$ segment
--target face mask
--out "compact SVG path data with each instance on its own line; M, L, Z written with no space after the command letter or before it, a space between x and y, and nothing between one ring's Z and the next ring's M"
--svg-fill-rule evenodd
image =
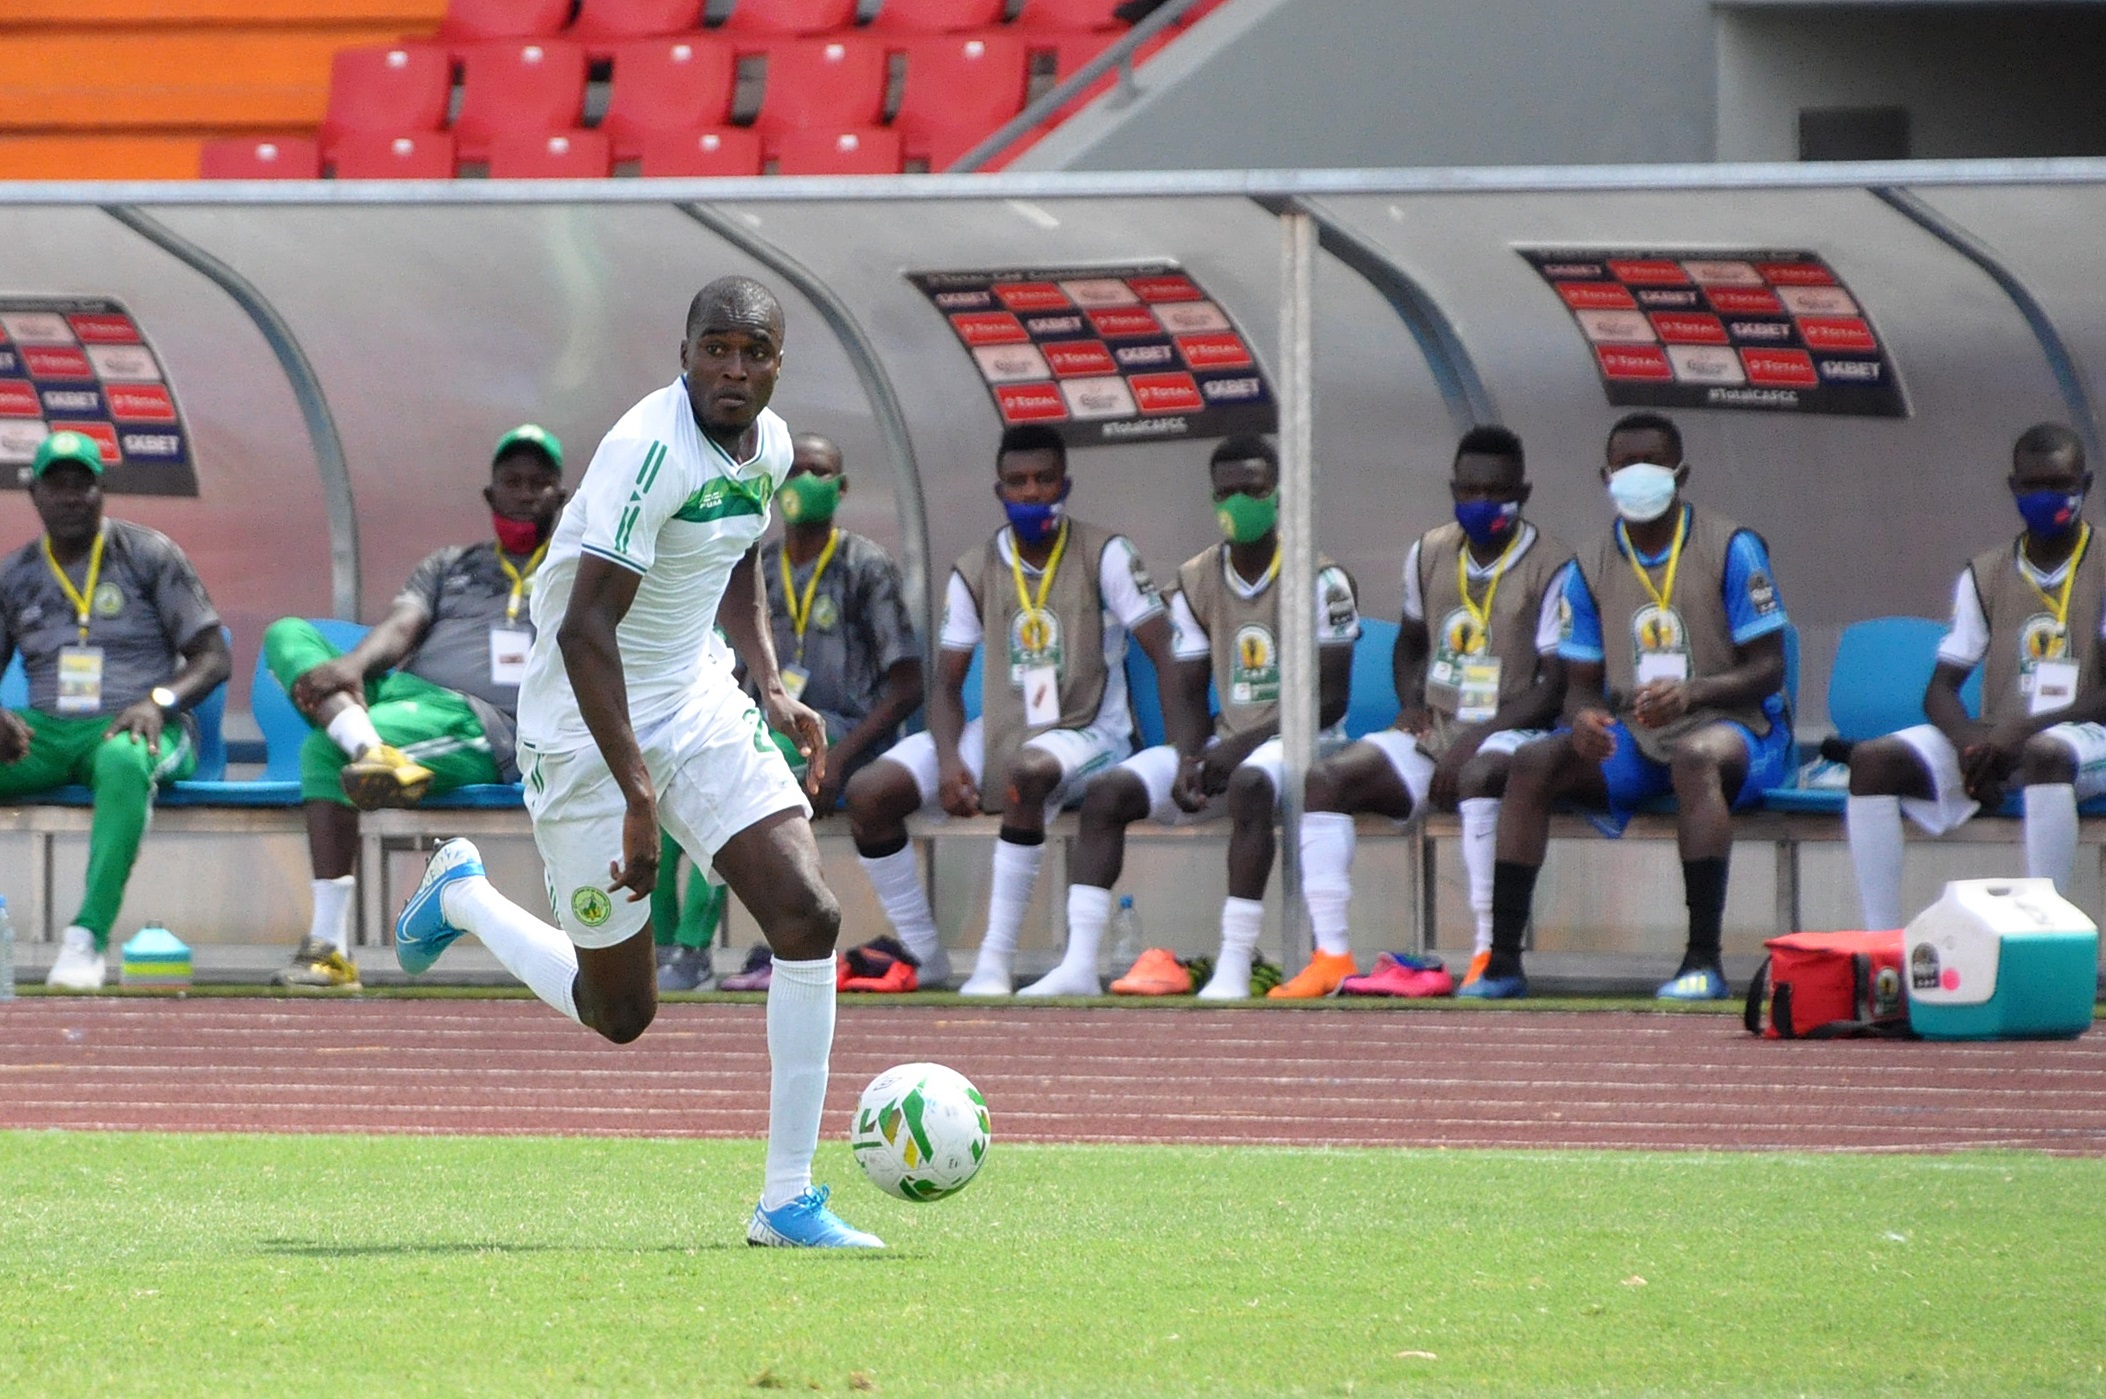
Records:
M1023 545L1034 546L1049 541L1059 532L1065 516L1064 507L1072 482L1064 481L1058 498L1052 503L1021 503L1003 500L1004 509L1017 541Z
M2084 493L2047 490L2035 490L2015 494L2015 503L2029 533L2043 539L2059 538L2077 527Z
M778 493L784 519L791 525L823 525L831 520L837 508L840 491L840 478L804 472L787 479Z
M1278 514L1278 499L1275 493L1260 497L1238 493L1216 503L1215 512L1217 523L1226 539L1233 543L1246 544L1260 539L1275 526Z
M541 533L538 523L532 520L513 520L493 513L492 519L496 537L500 546L506 553L514 555L531 555L539 545Z
M1674 501L1677 492L1676 473L1672 468L1643 462L1631 464L1611 473L1608 483L1608 491L1618 512L1626 521L1644 523L1657 519L1667 511Z
M1516 529L1520 518L1520 503L1515 501L1499 502L1484 500L1472 500L1455 503L1455 517L1469 540L1477 546L1487 546L1508 540Z

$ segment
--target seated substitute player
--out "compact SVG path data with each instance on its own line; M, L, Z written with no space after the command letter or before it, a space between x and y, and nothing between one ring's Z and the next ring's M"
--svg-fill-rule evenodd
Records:
M483 497L492 514L493 540L442 548L418 564L385 617L344 653L303 618L279 619L264 634L265 663L313 730L301 749L301 779L313 884L311 929L272 984L303 990L358 990L358 969L347 952L359 833L356 810L408 805L464 785L518 781L513 739L519 682L533 634L527 604L563 499L561 445L554 436L531 423L508 431L497 444Z
M1433 529L1410 545L1404 565L1402 623L1392 657L1401 710L1397 723L1314 765L1306 782L1301 847L1304 894L1319 947L1345 952L1355 840L1352 814L1368 810L1402 821L1429 807L1460 811L1470 907L1475 919L1473 955L1463 985L1475 984L1489 960L1495 827L1513 753L1526 743L1550 736L1564 693L1564 666L1559 657L1564 576L1572 551L1521 516L1529 496L1522 442L1504 427L1480 425L1460 438L1451 470L1455 521ZM1397 979L1399 994L1443 994L1454 984L1447 974L1407 969Z
M1162 599L1131 543L1121 535L1067 517L1064 506L1071 484L1063 438L1047 427L1026 424L1005 430L997 450L995 491L1010 524L958 561L948 581L938 667L926 732L906 738L850 780L847 803L859 856L893 927L919 964L917 984L940 988L951 972L904 823L925 804L961 818L983 810L1004 817L995 847L987 929L963 995L1010 995L1014 947L1041 863L1046 815L1078 797L1089 780L1131 752L1133 727L1123 665L1129 632L1166 675L1172 670L1172 639ZM982 717L966 722L961 696L973 649L990 639L982 667Z
M770 639L757 545L792 457L787 427L767 406L778 378L785 319L776 296L749 277L724 277L705 286L690 303L679 353L682 377L633 406L605 436L554 532L532 605L537 631L520 691L519 744L528 810L562 928L551 927L504 897L486 878L475 846L460 838L441 845L396 924L397 956L406 972L421 973L461 932L471 932L546 1003L618 1044L635 1040L650 1024L658 1002L646 903L658 874L661 824L699 864L711 861L776 951L766 1019L772 1082L765 1185L746 1230L749 1243L774 1246L881 1248L881 1240L845 1225L811 1181L834 1029L837 903L823 882L807 804L769 730L795 735L814 787L824 774L824 721L784 691ZM761 699L756 709L718 658L713 628L720 619Z
M1656 993L1663 999L1722 999L1728 994L1719 949L1731 839L1731 813L1785 780L1791 752L1791 718L1784 693L1786 616L1761 536L1680 497L1689 474L1678 428L1662 414L1632 413L1611 427L1602 475L1620 519L1608 534L1580 551L1565 581L1566 634L1559 651L1567 666L1567 731L1515 751L1498 824L1492 897L1493 943L1486 971L1460 994L1503 999L1527 994L1520 953L1554 805L1562 799L1603 809L1619 820L1651 798L1673 792L1690 922L1682 966Z
M1951 622L1923 700L1930 722L1854 745L1850 756L1849 839L1866 928L1897 928L1906 921L1901 890L1904 811L1931 835L1944 835L1985 807L1996 810L2014 776L2022 788L2027 873L2068 887L2078 835L2078 801L2106 792L2106 707L2097 643L2106 614L2106 554L2079 513L2091 482L2080 440L2066 427L2044 423L2017 438L2008 482L2025 527L2015 540L1978 554L1956 579ZM1982 718L1969 718L1959 688L1977 665L1985 666Z
M1221 699L1211 738L1182 750L1168 743L1145 749L1091 782L1084 797L1067 903L1068 941L1060 966L1022 991L1024 995L1098 995L1097 957L1123 862L1126 826L1146 816L1168 825L1194 815L1219 816L1224 805L1233 822L1227 853L1228 894L1221 913L1221 950L1214 974L1199 994L1211 1000L1249 997L1252 957L1262 928L1264 891L1275 853L1274 826L1285 754L1278 736L1278 575L1281 553L1276 527L1279 467L1275 448L1258 437L1233 437L1216 447L1209 463L1213 507L1226 540L1182 564L1171 603L1176 669L1167 677L1165 707L1182 709L1186 735L1208 734L1207 691L1212 680ZM1316 633L1320 649L1320 724L1336 725L1347 709L1353 644L1360 631L1352 581L1341 567L1319 559ZM1324 993L1309 988L1327 953L1319 952L1318 961L1276 992ZM1328 732L1322 741L1335 747L1343 736Z
M62 990L93 991L106 982L105 950L145 831L156 786L195 771L198 735L188 711L231 674L231 657L215 610L186 555L170 538L145 526L105 518L101 447L83 433L63 429L44 438L33 458L29 496L46 532L0 562L0 669L19 651L29 683L29 706L19 711L0 710L0 799L30 795L75 782L94 790L83 903L67 927L45 984Z

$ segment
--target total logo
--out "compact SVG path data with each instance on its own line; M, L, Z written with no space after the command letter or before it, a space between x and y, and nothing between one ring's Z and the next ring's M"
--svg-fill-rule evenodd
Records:
M993 386L1003 419L1011 423L1065 420L1068 416L1068 411L1058 387L1050 383Z
M1129 380L1136 402L1142 414L1182 413L1198 411L1204 407L1204 400L1194 376L1181 373L1134 375Z

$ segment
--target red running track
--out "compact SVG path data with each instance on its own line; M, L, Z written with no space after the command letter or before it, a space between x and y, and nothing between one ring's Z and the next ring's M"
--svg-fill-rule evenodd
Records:
M922 1057L952 1064L981 1087L1007 1140L1393 1146L1937 1151L1988 1146L2106 1155L2106 1040L1968 1044L1755 1041L1730 1016L1626 1013L971 1007L843 1002L836 1044L828 1130L845 1121L859 1086L888 1065ZM526 1001L27 998L0 1006L0 1128L33 1128L760 1137L765 1129L766 1070L763 1008L747 1004L673 1003L636 1045L615 1048Z

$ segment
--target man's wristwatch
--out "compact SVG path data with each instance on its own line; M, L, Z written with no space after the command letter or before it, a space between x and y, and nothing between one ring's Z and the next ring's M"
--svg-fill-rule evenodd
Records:
M165 686L155 686L149 693L149 700L159 708L165 717L174 717L179 709L179 698L173 690Z

